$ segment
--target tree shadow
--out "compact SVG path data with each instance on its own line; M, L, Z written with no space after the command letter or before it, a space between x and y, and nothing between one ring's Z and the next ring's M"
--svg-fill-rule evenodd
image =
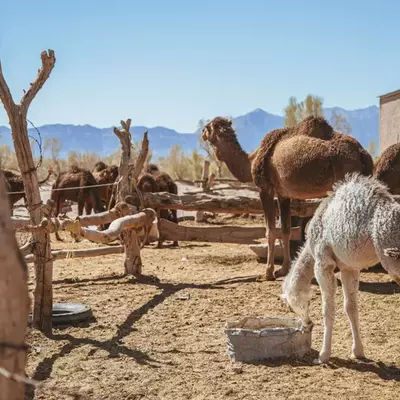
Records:
M116 334L108 340L101 341L90 338L79 338L69 334L54 334L48 338L58 341L69 341L61 349L58 353L46 358L39 363L32 377L34 380L43 381L48 379L51 375L54 364L59 358L69 354L76 348L85 345L93 346L88 355L93 356L97 350L101 349L107 351L110 357L119 357L121 354L127 356L139 364L147 366L151 368L158 368L163 364L171 364L171 362L164 362L156 360L148 355L148 354L137 349L132 349L123 345L122 340L135 330L135 324L145 315L173 295L182 290L189 289L207 289L224 290L223 285L233 284L243 282L248 282L250 277L240 277L219 281L212 283L199 284L193 283L165 283L151 277L144 276L143 279L126 282L127 284L138 283L154 286L162 291L155 295L140 307L132 311L127 317L123 323L118 326ZM26 391L26 400L33 400L35 396L35 388L28 388ZM82 283L96 280L101 281L107 281L112 280L112 277L101 277L90 280L86 279L81 280ZM89 325L82 323L75 324L80 327L86 327ZM122 276L116 276L115 279L119 279ZM80 282L73 281L75 284Z

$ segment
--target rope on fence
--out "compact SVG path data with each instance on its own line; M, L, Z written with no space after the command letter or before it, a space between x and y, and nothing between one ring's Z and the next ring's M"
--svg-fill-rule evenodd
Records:
M49 191L61 191L72 190L90 188L100 187L111 186L115 186L119 183L117 182L113 183L101 184L86 186L71 187L65 188L59 188L45 189L41 190L44 192ZM8 195L20 194L24 194L26 192L24 191L19 191L17 192L7 192Z

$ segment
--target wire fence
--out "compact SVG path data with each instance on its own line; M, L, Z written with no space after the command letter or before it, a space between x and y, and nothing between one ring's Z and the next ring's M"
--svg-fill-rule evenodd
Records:
M111 186L117 186L119 182L115 182L113 183L99 184L86 186L82 186L63 188L49 188L40 190L43 192L52 191L61 191L74 190L90 188L102 187ZM26 192L24 191L17 191L13 192L7 192L8 195L23 194Z

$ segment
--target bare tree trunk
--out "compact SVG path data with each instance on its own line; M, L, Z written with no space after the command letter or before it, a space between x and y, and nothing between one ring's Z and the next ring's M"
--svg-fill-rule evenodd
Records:
M10 221L10 214L3 175L0 171L0 262L1 266L0 271L0 367L11 373L25 375L26 352L25 339L25 333L28 320L30 305L27 282L27 268L19 251L13 230ZM22 400L24 396L24 384L7 378L0 374L0 400Z
M114 127L114 132L119 139L121 144L121 160L119 170L119 180L117 198L117 202L125 201L126 197L132 195L133 191L137 191L135 182L141 172L149 150L149 143L147 137L147 132L145 132L142 142L142 147L132 171L130 163L131 159L131 149L132 145L130 129L131 121L129 118L127 121L121 121L122 131ZM136 231L132 229L124 231L121 235L125 250L125 260L124 265L126 274L137 276L142 275L142 263L140 255L140 247Z
M29 141L27 129L27 114L30 104L49 76L55 64L55 56L53 50L41 53L42 66L35 80L31 83L30 88L26 91L19 104L15 104L0 67L0 96L9 118L15 150L25 189L28 210L33 223L38 225L42 218L41 200L36 167L34 161ZM36 285L34 293L33 326L48 334L52 332L52 271L53 265L51 258L50 237L46 231L38 231L33 233L36 279Z

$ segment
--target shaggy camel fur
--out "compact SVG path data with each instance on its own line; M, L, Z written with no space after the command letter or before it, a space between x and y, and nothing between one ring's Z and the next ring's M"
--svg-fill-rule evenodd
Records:
M362 176L358 174L348 174L343 181L336 184L332 193L322 201L309 225L306 243L283 283L283 298L301 319L304 326L310 330L313 325L309 317L310 287L314 274L321 288L324 325L323 345L319 357L319 363L327 363L330 357L335 308L334 300L336 288L335 267L339 267L344 297L344 306L350 322L353 337L352 358L364 358L364 350L360 334L357 297L361 269L371 267L379 262L400 286L400 206L389 193L386 187L375 178Z
M3 170L6 182L7 190L9 192L24 192L24 186L22 176L16 174L11 171L7 170ZM25 193L16 193L14 194L9 194L9 199L11 210L15 203L21 199L24 198L26 204ZM53 169L49 168L47 177L41 181L39 181L39 185L45 184L50 178L53 173Z
M153 176L158 186L159 192L167 192L173 194L178 194L178 188L176 184L170 176L170 175L165 172L160 171L157 165L153 164L148 164L145 169L145 171ZM178 224L177 210L160 210L159 217L165 219L170 220L175 223ZM158 247L161 247L163 241L160 236ZM172 246L178 246L178 242L174 241ZM172 218L169 217L169 211L172 215Z
M59 215L61 206L65 200L70 200L78 203L78 215L82 215L84 207L87 214L91 214L93 208L96 213L105 211L105 207L102 205L100 197L99 188L85 188L85 186L89 186L96 185L97 183L93 175L89 170L83 169L75 165L71 165L68 170L60 173L52 187L51 198L55 204L55 216ZM75 188L76 186L78 189L65 190L59 191L53 189Z
M387 147L375 163L374 168L374 176L386 185L391 193L396 195L400 195L400 143L398 143Z
M205 126L202 133L203 140L209 141L213 147L217 158L225 163L236 178L242 182L247 182L252 179L260 189L260 197L263 207L267 226L266 235L268 246L268 257L265 275L259 276L259 280L273 280L286 275L290 267L290 236L291 224L290 199L304 199L325 197L327 192L332 189L332 185L350 172L359 172L365 175L372 175L373 165L372 158L356 139L348 135L336 133L324 118L310 116L294 127L274 130L266 135L255 152L248 154L241 148L230 120L218 116ZM284 260L281 269L274 273L274 249L276 235L274 195L278 197L283 235Z
M100 161L95 164L95 165L92 173L98 185L109 184L114 183L118 176L119 170L118 166L114 165L106 165L104 162ZM111 185L109 186L98 187L99 191L100 198L104 206L107 208L110 204L114 188ZM114 205L116 204L112 204L111 209Z

